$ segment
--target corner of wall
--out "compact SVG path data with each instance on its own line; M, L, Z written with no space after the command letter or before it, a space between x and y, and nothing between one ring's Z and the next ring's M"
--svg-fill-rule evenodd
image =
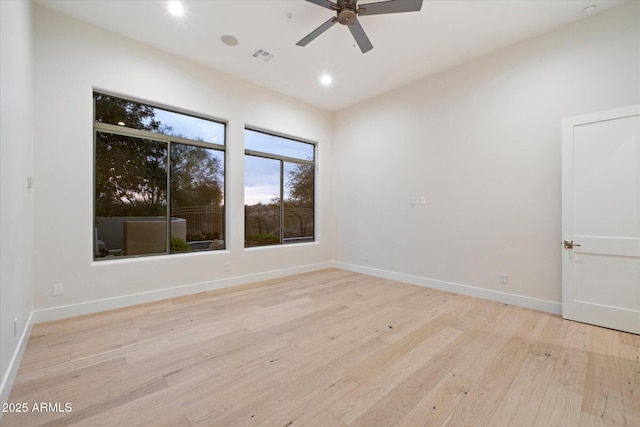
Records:
M2 126L0 132L0 232L2 236L0 246L0 403L5 403L8 399L30 334L33 302L32 273L33 243L33 194L28 177L33 176L33 56L32 1L1 1L0 6L0 67L0 81Z

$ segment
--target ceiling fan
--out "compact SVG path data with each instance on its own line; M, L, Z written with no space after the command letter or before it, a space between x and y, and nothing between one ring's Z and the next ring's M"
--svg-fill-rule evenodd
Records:
M391 0L365 4L358 6L358 0L337 0L337 4L328 0L305 0L336 12L336 16L328 20L299 41L296 45L301 46L305 46L331 27L337 22L347 26L362 52L365 53L372 49L373 47L364 30L358 21L358 16L362 16L394 13L420 11L422 4L422 0Z

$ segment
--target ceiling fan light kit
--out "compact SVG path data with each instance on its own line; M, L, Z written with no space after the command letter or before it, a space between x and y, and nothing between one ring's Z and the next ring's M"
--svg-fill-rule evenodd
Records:
M364 4L358 7L357 0L338 0L336 4L328 0L305 0L335 12L336 16L331 18L299 41L296 45L301 46L305 46L331 27L337 22L348 27L362 53L366 53L374 47L368 38L363 28L358 21L358 16L375 15L392 13L411 12L420 11L422 4L422 0L391 0Z

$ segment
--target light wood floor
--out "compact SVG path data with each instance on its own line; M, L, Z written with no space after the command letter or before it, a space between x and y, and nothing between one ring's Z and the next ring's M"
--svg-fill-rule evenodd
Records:
M78 426L422 426L582 426L601 425L640 426L640 336L566 321L554 315L333 269L59 321L34 326L9 402L33 404L44 403L71 403L71 413L4 413L1 426L73 425Z

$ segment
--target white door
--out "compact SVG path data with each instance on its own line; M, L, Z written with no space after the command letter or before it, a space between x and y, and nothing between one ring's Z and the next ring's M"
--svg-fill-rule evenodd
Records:
M562 123L562 225L563 240L562 267L563 317L569 319L634 333L640 334L640 104L629 107L565 119Z

